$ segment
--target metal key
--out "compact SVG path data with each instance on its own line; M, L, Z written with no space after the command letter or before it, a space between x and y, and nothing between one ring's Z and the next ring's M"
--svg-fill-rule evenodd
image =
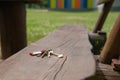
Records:
M47 57L48 55L49 59L52 53L53 55L53 50L49 50L48 53Z
M52 52L53 52L52 49L48 49L50 50L45 50L41 56L43 58L46 56L50 57Z
M51 53L54 55L58 57L59 58L63 58L64 55L63 54Z
M43 58L48 55L48 50L46 50L41 56L41 58Z
M62 58L63 56L63 54L58 54L54 53L52 49L51 48L48 52L48 57L51 57L49 56L54 55L58 57L58 58Z

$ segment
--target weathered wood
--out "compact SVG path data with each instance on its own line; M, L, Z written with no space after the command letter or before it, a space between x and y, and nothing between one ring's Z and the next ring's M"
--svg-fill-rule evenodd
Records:
M32 44L19 52L6 60L0 64L0 80L79 80L83 79L82 80L93 75L94 75L96 66L95 63L94 57L91 52L91 50L90 52L91 46L88 40L88 35L86 30L83 26L73 25L66 25L58 29L44 38L43 38L37 42ZM64 54L64 58L58 58L54 56L51 56L51 58L46 57L44 58L30 56L28 53L32 51L37 51L41 49L53 49L55 53L62 54Z
M102 11L96 24L94 29L93 30L94 33L97 33L98 30L99 32L102 28L109 13L111 8L114 1L115 0L110 0L110 1L105 3L103 9L103 11Z
M86 79L89 80L120 80L120 73L117 72L113 70L113 66L111 65L101 63L98 61L99 57L100 56L95 56L97 61L96 73L93 77Z
M112 68L116 71L120 72L120 59L112 59L112 66L115 68Z
M25 47L27 43L26 38L26 14L25 7L24 3L16 3L18 2L11 3L7 2L9 3L5 2L7 3L0 3L0 25L1 29L0 27L1 31L0 29L1 35L1 44L2 54L2 58L5 59L12 55L13 54Z
M119 38L120 34L120 13L118 17L118 18L115 23L111 31L109 36L103 49L100 56L100 62L105 63L111 63L112 59L114 58L118 58L120 55L120 36Z

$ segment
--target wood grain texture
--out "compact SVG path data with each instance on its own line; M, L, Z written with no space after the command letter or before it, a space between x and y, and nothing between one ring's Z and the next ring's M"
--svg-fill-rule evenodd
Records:
M88 40L88 33L84 27L79 25L65 25L60 28L56 30L52 33L45 37L35 43L32 44L19 52L6 60L0 64L0 80L82 80L86 78L94 75L96 66L94 58L90 50L91 48L91 46ZM51 58L46 57L44 58L30 56L28 53L32 51L37 51L41 49L53 49L55 53L61 54L65 54L63 58L58 58L54 56L51 56Z
M92 77L87 80L120 80L120 73L113 70L113 66L111 65L100 63L98 60L99 58L100 57L95 55L97 61L96 72L95 76Z
M104 47L102 51L101 50L100 59L99 58L100 62L104 63L111 64L112 60L112 59L117 58L119 58L120 54L120 36L119 38L120 34L120 15L119 13L117 20L116 20L114 25L107 40Z
M1 37L1 45L2 59L5 59L17 52L25 47L26 47L27 43L26 36L26 12L25 5L22 3L11 3L8 2L4 3L0 3L0 29L1 35L0 33Z

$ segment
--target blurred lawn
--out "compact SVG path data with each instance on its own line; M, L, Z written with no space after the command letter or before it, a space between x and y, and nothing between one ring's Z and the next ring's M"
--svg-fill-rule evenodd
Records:
M45 36L57 28L65 24L80 24L84 25L89 29L87 30L92 31L94 27L100 13L97 12L97 11L79 12L72 12L56 11L41 10L37 9L27 9L27 32L28 44L29 44L36 41L41 38ZM103 28L104 30L105 31L109 33L109 32L111 29L118 14L118 12L111 12L108 17Z

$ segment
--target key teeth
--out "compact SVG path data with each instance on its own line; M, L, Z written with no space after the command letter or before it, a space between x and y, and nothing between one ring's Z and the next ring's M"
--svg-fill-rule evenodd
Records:
M57 56L60 58L63 58L64 56L65 55L61 54Z
M53 53L53 55L58 57L59 58L63 58L64 55L63 54L59 54Z

